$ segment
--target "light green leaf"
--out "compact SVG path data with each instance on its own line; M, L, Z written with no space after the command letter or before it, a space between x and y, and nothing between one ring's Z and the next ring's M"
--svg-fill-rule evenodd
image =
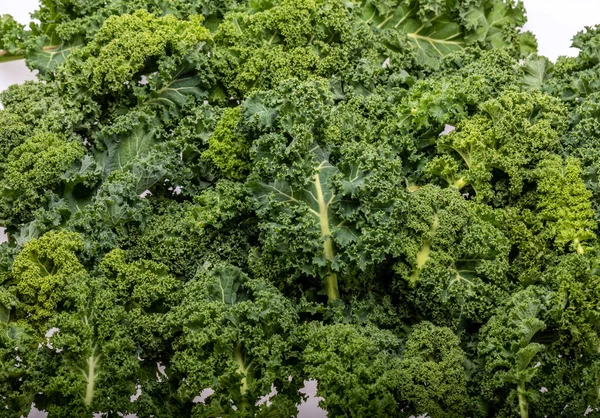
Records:
M6 330L3 335L3 339L8 342L14 343L19 341L25 334L25 332L24 328L13 325L6 329Z
M348 233L347 228L334 211L333 206L339 199L332 187L332 177L339 173L338 168L329 163L329 154L315 144L311 150L313 166L312 175L305 179L298 179L303 186L294 186L282 180L277 180L271 183L254 182L249 185L260 208L282 213L287 212L289 206L300 208L306 216L312 218L314 228L319 231L320 242L313 242L316 248L320 247L320 253L313 262L318 265L323 266L328 265L328 273L325 279L326 291L330 301L336 300L339 296L336 273L329 267L334 264L336 255L333 240L333 236L339 232L342 239L347 241L351 239L352 235ZM279 216L271 212L270 215Z
M240 291L240 287L248 280L247 276L238 268L230 265L219 265L209 273L211 279L209 283L209 293L213 300L221 302L228 305L233 305L237 303L248 299L247 295L244 291Z
M0 305L0 322L7 323L8 323L10 319L10 315L11 309L8 308L4 306Z
M171 106L177 108L183 106L191 96L196 97L203 97L205 94L199 87L201 83L199 77L190 75L180 78L176 78L169 83L164 85L159 91L151 93L148 103L151 105L158 105Z
M266 106L262 101L262 98L259 96L253 96L245 101L244 105L245 111L244 117L249 120L256 119L261 127L266 128L272 127L274 122L277 118L278 114L277 110Z
M319 223L323 237L330 236L332 230L340 223L332 209L332 204L338 199L331 187L330 179L340 171L328 161L329 156L316 144L312 150L314 166L314 174L305 184L303 188L294 188L284 181L278 180L272 183L255 182L250 185L255 197L261 206L266 206L272 201L305 207L310 215Z
M27 61L30 66L38 70L43 75L52 72L67 59L71 52L83 46L83 42L80 38L67 43L62 42L62 43L55 45L49 43L50 39L47 39L48 42L35 48L28 52L27 57Z
M148 96L147 103L152 106L157 107L163 107L167 117L174 112L176 113L187 103L190 98L205 98L209 94L203 89L205 82L192 66L187 65L180 68L174 76L172 80L166 83L161 83L157 86L158 90L151 92Z
M28 66L38 70L42 76L55 71L57 67L65 61L68 55L76 49L82 47L84 43L83 39L76 37L72 38L67 42L59 37L56 31L58 23L65 18L55 5L48 1L45 5L49 13L48 17L32 27L31 31L27 32L27 42L25 47Z
M486 10L483 5L469 10L464 16L473 26L474 30L465 37L465 40L469 45L480 41L497 48L505 47L510 45L505 38L506 34L503 28L508 25L520 25L524 23L524 18L523 11L519 8L512 8L507 4L498 1L490 8Z
M523 80L523 88L526 90L539 90L548 78L550 78L552 70L552 63L546 58L542 56L535 56L535 55L527 58L524 63L523 68L524 73Z
M128 167L131 162L147 154L152 148L156 144L154 131L143 123L139 123L129 132L112 136L105 142L108 148L108 152L104 166L104 172L105 176L116 170L122 170Z
M517 371L522 371L526 370L529 366L534 357L539 353L543 351L545 347L543 345L536 343L532 343L519 350L516 354L516 367Z
M418 62L422 65L435 66L440 58L468 46L480 43L492 48L510 47L518 35L516 27L525 24L524 11L521 4L513 5L507 3L482 1L470 6L465 10L459 9L466 6L438 3L425 10L420 2L412 0L386 3L363 0L359 2L362 8L361 17L376 31L389 30L403 32L416 49ZM456 17L456 12L460 13L460 18Z
M435 64L439 59L448 54L459 50L465 46L463 30L457 23L453 22L445 15L438 16L427 22L422 22L418 17L418 5L410 5L403 4L384 13L377 10L375 6L368 4L364 9L362 17L377 30L392 30L404 32L412 44L417 48L419 61L423 64Z
M430 26L426 27L422 25L415 27L417 22L412 20L407 22L405 28L409 30L407 34L410 41L418 48L420 61L433 63L439 59L451 53L462 49L465 45L460 26L442 17L438 19Z

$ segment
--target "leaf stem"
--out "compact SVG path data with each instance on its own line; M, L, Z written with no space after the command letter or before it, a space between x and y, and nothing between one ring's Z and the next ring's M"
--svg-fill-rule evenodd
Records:
M11 54L7 51L3 50L0 50L0 63L10 62L13 61L20 60L25 58L25 56L23 53L15 54Z
M237 343L234 354L235 361L238 367L239 373L243 376L241 380L240 391L242 396L242 400L241 405L239 405L241 411L249 409L250 404L247 397L248 385L249 373L250 375L249 367L245 364L244 357L241 344Z
M326 203L320 178L320 171L316 172L313 178L315 184L316 194L319 210L319 222L322 236L325 240L323 249L325 258L328 263L332 263L335 257L335 253L329 223L328 204ZM331 270L331 266L328 266L329 271L326 277L326 288L329 302L336 301L339 297L339 292L337 278L337 274Z
M526 397L525 383L523 382L522 382L518 384L518 392L519 406L520 414L521 418L527 418L529 417L528 410L528 403Z
M584 249L579 239L577 237L573 242L577 254L580 255L584 254Z
M338 287L337 274L330 270L329 274L326 277L326 284L328 299L329 302L336 301L339 297L339 291Z

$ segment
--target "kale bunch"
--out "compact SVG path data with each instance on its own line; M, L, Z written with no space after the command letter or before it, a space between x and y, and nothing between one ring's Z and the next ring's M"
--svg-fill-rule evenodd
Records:
M0 16L0 62L23 59L39 78L0 92L0 226L7 239L0 246L0 417L26 417L35 406L52 417L296 417L306 381L316 380L320 405L331 417L513 417L600 416L600 170L600 26L587 28L573 38L580 56L551 62L538 54L534 36L521 30L526 21L522 2L507 0L42 0L27 29L8 15Z

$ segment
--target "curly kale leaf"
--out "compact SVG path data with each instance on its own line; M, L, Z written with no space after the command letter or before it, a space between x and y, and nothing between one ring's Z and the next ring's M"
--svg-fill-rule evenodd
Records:
M5 62L14 59L18 59L19 53L23 47L24 39L25 35L24 30L24 26L15 21L13 17L9 15L0 15L0 62Z
M314 260L305 257L304 264L304 269L310 272L315 268L310 264L321 265L333 264L335 260L335 253L332 235L346 230L343 221L336 217L333 211L333 206L339 198L330 187L331 177L338 173L336 168L329 163L327 155L316 144L310 152L314 154L314 174L301 179L307 186L298 189L284 181L276 181L272 183L257 182L251 186L258 202L259 208L264 208L258 215L277 218L276 222L268 224L268 230L263 232L266 239L271 241L270 237L276 238L278 229L288 230L305 238L310 237L313 242L312 250L306 255ZM339 296L337 274L329 266L325 279L325 285L329 300L336 300ZM272 241L271 246L277 247L277 243ZM302 247L307 245L298 242ZM290 207L291 213L287 213Z
M519 73L516 67L516 59L503 49L487 51L483 51L473 48L469 48L449 55L440 61L440 70L428 77L417 81L409 90L407 95L401 99L398 111L402 116L402 124L405 129L409 129L427 138L433 134L437 136L443 129L445 124L454 125L463 119L477 112L481 103L496 97L506 90L514 89L519 79Z
M203 158L211 160L224 176L229 179L240 180L246 177L251 168L250 157L250 145L247 138L240 130L239 125L241 114L241 107L225 109L223 116L219 120L216 125L214 131L208 140L208 149L201 154Z
M526 289L513 294L503 307L499 308L497 312L480 331L480 342L478 346L478 353L483 362L484 377L481 386L484 398L510 409L514 412L519 411L521 417L527 417L530 399L535 399L538 391L528 386L539 371L537 363L546 347L541 343L535 341L535 337L548 326L545 321L550 307L549 294L545 289L531 286Z
M102 1L42 0L39 9L32 14L35 20L26 30L9 16L3 16L0 25L0 61L26 58L30 68L38 70L43 77L52 79L56 70L65 62L69 55L85 46L101 29L104 22L110 18L143 10L158 16L171 15L178 19L187 19L193 16L204 15L207 26L214 30L228 11L240 9L246 4L238 0L196 1L191 4L185 0L167 1L160 0L152 1L138 0L128 1L118 0Z
M145 92L143 98L151 104L180 105L183 99L178 96L201 96L202 87L209 88L210 73L207 69L207 61L206 52L200 53L210 42L211 38L209 31L201 26L202 16L192 17L190 21L179 20L173 16L155 17L147 12L139 11L133 14L109 18L90 42L84 47L74 52L56 74L60 85L75 97L80 97L83 103L93 100L102 103L104 97L109 96L132 100L131 96L144 75L147 75L147 85L143 85L139 88ZM188 74L203 68L208 71L201 71L197 74ZM189 77L198 81L191 84Z
M313 128L313 118L318 117L314 103L308 103L308 98L316 96L325 112L332 105L321 83L306 83L292 89L292 95L284 99L276 96L255 96L246 103L249 120L260 134L253 144L254 171L249 185L253 193L262 231L263 251L266 255L286 254L271 258L281 272L295 278L303 273L324 280L324 290L332 302L339 297L338 274L351 278L356 271L363 270L385 258L394 244L383 232L394 219L388 215L402 204L404 190L396 186L403 181L401 161L388 144L370 144L359 137L356 142L349 141L337 147L330 143L338 137L331 138L323 128Z
M599 64L600 25L589 27L575 35L571 46L580 50L578 57L560 57L557 61L552 75L543 88L565 101L566 104L572 107L576 107L581 99L600 91L600 78L598 75Z
M566 118L567 110L561 102L551 96L541 93L508 92L495 99L486 102L480 105L481 112L459 123L455 132L440 137L437 144L439 155L429 164L429 171L433 174L438 174L447 179L457 179L452 183L462 190L468 185L473 189L477 200L497 205L505 204L511 197L520 195L526 182L532 179L532 167L548 156L561 150L560 137L566 130Z
M52 133L38 133L13 149L8 156L8 160L3 167L2 182L2 189L0 193L0 216L5 222L16 223L32 220L32 211L48 202L54 191L59 194L64 183L63 174L78 160L82 158L85 152L81 144Z
M32 375L32 366L36 364L39 353L34 331L26 322L18 321L6 322L0 318L0 388L2 395L0 399L0 406L3 416L16 418L28 414L35 395L35 389L28 384L29 380Z
M564 135L563 142L566 154L575 158L580 162L582 170L582 175L586 188L592 192L592 204L598 218L600 191L598 182L600 166L600 154L597 153L599 148L597 141L600 136L600 93L594 93L582 100L579 106L576 107L571 115L571 127L568 133Z
M63 292L66 285L73 280L77 280L82 275L86 275L86 270L75 254L83 248L83 240L78 234L65 231L51 231L40 238L27 243L15 259L12 268L12 274L17 285L17 295L22 303L21 308L29 317L28 321L36 325L37 330L43 334L46 330L45 325L63 298Z
M427 322L422 322L414 326L405 346L401 362L395 371L399 389L400 405L408 408L410 412L404 412L405 417L411 414L425 414L438 417L451 417L465 415L470 406L467 391L467 376L463 365L466 359L465 354L460 347L460 340L449 328L437 327Z
M574 158L569 158L564 163L560 157L555 156L541 162L538 166L537 173L539 178L537 190L539 198L537 205L539 215L545 222L545 232L553 239L557 247L568 245L579 254L584 254L584 243L595 240L596 236L593 231L597 228L591 201L592 193L586 189L581 176L582 172L580 162Z
M303 343L302 360L304 378L317 380L317 396L321 397L320 406L333 416L388 416L397 413L397 403L394 392L399 382L393 372L399 367L400 339L391 332L379 329L372 325L332 324L327 325L320 322L311 322L298 329L297 338Z
M246 270L248 266L248 258L258 234L256 220L251 214L251 206L247 198L247 192L242 184L225 181L219 181L215 186L194 197L194 203L186 202L179 203L170 199L160 198L150 203L151 214L145 217L139 228L130 230L127 239L128 256L133 259L139 258L152 260L166 264L170 272L186 281L192 279L205 262L216 263L225 259L231 264Z
M532 47L531 42L532 34L519 34L518 29L526 22L524 9L521 3L499 1L460 2L430 0L390 1L378 1L368 0L356 2L364 20L377 31L396 31L406 35L413 48L417 49L417 62L423 66L436 66L439 60L447 55L472 45L488 48L512 48L518 51L523 48L526 52Z
M100 267L108 284L114 293L117 303L125 309L127 321L131 327L129 332L137 343L138 353L146 362L151 364L153 360L161 361L160 353L164 352L169 343L170 330L165 314L180 300L178 292L182 283L169 273L166 265L145 259L127 262L125 250L116 249L107 254L101 262Z
M48 323L53 333L41 348L36 372L41 377L30 383L42 394L36 397L36 407L48 411L50 416L65 417L75 414L83 415L112 408L127 412L131 410L130 396L135 392L135 380L139 372L140 364L135 340L123 306L118 300L114 292L100 280L84 276L72 281L66 286L61 301L62 308L55 313Z
M84 245L78 234L64 231L58 232L51 231L40 238L27 243L13 264L13 273L21 303L17 306L24 314L21 319L38 345L34 364L28 352L23 348L24 361L28 368L28 373L23 375L23 396L36 392L35 404L53 416L83 415L114 408L125 412L134 411L130 398L135 393L136 381L142 382L143 370L156 365L170 332L166 314L179 294L180 282L168 274L165 266L145 260L127 264L122 250L116 250L108 254L100 264L101 275L89 273L77 259L77 254ZM14 333L17 322L6 326L8 332ZM28 340L26 335L21 337L23 343ZM9 371L13 376L18 370ZM13 344L18 344L15 336Z
M211 388L214 392L204 403L194 406L194 413L201 415L213 414L246 417L274 413L288 416L297 413L295 404L299 399L297 382L288 380L294 369L290 362L292 343L290 335L297 321L294 309L290 302L271 285L260 279L252 279L237 268L225 263L219 263L200 272L196 278L185 285L183 301L172 315L173 326L181 329L181 333L173 343L176 351L169 366L172 378L177 377L179 382L178 396L190 402L206 388ZM273 385L278 393L270 400L270 405L256 403L271 391Z
M444 324L455 325L463 319L481 323L490 317L490 307L504 300L512 289L508 276L510 247L508 238L494 225L493 216L485 207L464 199L456 190L425 186L409 195L403 230L399 231L397 238L399 250L397 254L399 260L394 266L397 276L393 285L400 299L409 302L419 313Z
M19 85L13 85L4 91L0 92L0 100L4 108L0 114L13 118L26 125L28 131L21 131L18 142L14 143L13 147L22 143L26 137L31 135L37 131L54 133L64 136L71 136L72 132L80 128L93 126L95 120L85 119L74 105L74 98L62 95L60 89L53 83L27 81ZM17 133L18 125L1 124L1 138L12 137Z
M326 77L350 72L368 48L371 37L370 31L356 20L342 2L333 0L303 0L299 1L285 0L257 11L251 10L228 14L215 33L215 55L217 72L223 83L227 95L242 99L255 90L273 88L282 81L291 78L305 80L315 77Z

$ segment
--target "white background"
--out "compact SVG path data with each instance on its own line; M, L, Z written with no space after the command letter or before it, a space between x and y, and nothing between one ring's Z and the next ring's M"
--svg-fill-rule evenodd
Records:
M575 56L578 51L570 47L572 37L585 26L600 24L600 0L524 0L525 5L528 12L528 22L525 28L531 31L536 35L539 45L539 52L554 61L561 55ZM10 14L18 21L24 24L30 22L29 14L37 8L38 0L0 0L0 14ZM4 89L11 84L34 78L21 60L7 63L0 64L0 91ZM318 401L311 396L310 400L301 406L299 416L306 418L319 418L327 415L316 407ZM312 395L317 391L314 383L307 385L307 392ZM32 413L29 418L44 416L46 414Z

